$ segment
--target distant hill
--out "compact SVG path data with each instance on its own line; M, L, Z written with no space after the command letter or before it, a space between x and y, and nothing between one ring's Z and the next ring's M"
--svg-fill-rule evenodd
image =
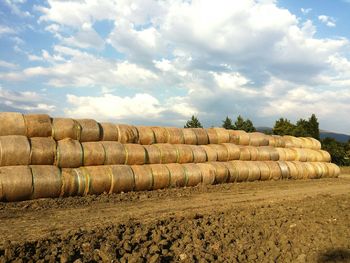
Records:
M350 135L342 134L326 131L320 131L320 138L323 139L327 137L333 138L338 141L341 142L346 142L350 139Z
M320 130L320 138L323 139L327 137L333 138L338 141L341 142L346 142L350 139L350 135L337 133L323 130ZM257 131L262 132L266 132L272 133L272 128L268 127L256 127Z

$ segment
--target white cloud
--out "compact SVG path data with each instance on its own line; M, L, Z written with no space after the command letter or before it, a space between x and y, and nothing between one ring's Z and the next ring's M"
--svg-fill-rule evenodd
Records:
M336 22L334 18L324 15L319 15L321 16L318 16L319 21L320 21L329 27L334 27L336 26Z
M18 65L16 65L16 64L1 60L0 61L0 68L3 67L1 68L14 69L18 67Z
M301 10L302 14L306 15L310 13L312 10L311 8L301 8Z
M150 86L158 79L157 75L150 71L135 64L126 61L120 62L112 61L84 52L74 49L62 46L55 46L55 54L51 55L45 50L42 51L42 59L50 63L49 67L40 66L27 68L20 72L0 73L0 77L7 80L14 80L18 81L39 76L47 76L49 85L57 87L63 87L67 86L78 87L96 87L100 86L113 87L120 87L124 86L133 87L145 87Z
M284 114L288 117L319 112L323 122L330 125L326 118L340 117L345 124L348 107L337 95L344 97L350 85L350 64L348 56L349 42L347 38L324 38L318 36L316 26L312 21L299 18L287 9L279 7L276 1L260 1L254 0L242 1L220 0L216 1L198 0L189 1L177 0L88 0L48 0L47 5L35 7L41 12L40 24L56 38L52 50L47 49L35 54L28 54L28 60L37 61L40 66L0 73L2 79L10 81L41 77L51 86L83 88L92 87L100 89L103 94L95 96L81 95L68 97L72 108L66 113L81 115L106 104L106 109L115 109L111 100L122 103L115 118L124 118L128 115L140 116L140 111L134 112L128 105L137 101L135 92L151 104L144 109L148 116L144 121L155 118L163 121L198 114L210 125L224 116L236 113L252 118L275 118ZM322 15L317 18L328 26L335 26L335 20L331 17ZM113 119L108 110L100 109L99 114ZM109 48L115 48L117 58L106 57L111 53ZM311 8L302 8L300 12L306 15L311 12ZM101 29L105 24L99 21L107 22L108 27ZM321 105L330 105L322 110Z
M67 96L67 101L71 106L65 110L68 116L81 117L90 116L99 119L112 119L117 120L135 118L147 119L150 118L158 118L160 113L164 110L159 101L154 97L148 94L143 93L139 93L132 97L122 97L109 94L105 94L100 97L95 97L85 96L80 97L69 94Z
M25 3L27 1L23 0L4 0L5 5L6 4L13 14L14 14L21 17L32 17L32 15L27 11L22 11L20 5Z
M15 34L16 32L15 30L7 26L1 25L0 26L0 36L7 34Z
M44 97L36 92L30 91L16 91L5 89L0 86L0 110L5 111L10 111L33 112L44 112L49 113L53 112L56 108L55 106L50 104L46 103Z

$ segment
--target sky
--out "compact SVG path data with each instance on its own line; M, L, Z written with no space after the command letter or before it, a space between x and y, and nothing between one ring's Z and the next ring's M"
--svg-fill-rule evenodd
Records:
M107 0L0 0L0 110L36 113L47 113L54 117L93 118L97 120L140 125L167 125L181 127L192 115L196 115L204 126L220 126L227 115L235 121L238 115L251 119L256 126L273 126L276 120L283 117L295 122L301 118L308 118L314 112L320 123L320 129L350 134L350 15L350 0L259 0Z

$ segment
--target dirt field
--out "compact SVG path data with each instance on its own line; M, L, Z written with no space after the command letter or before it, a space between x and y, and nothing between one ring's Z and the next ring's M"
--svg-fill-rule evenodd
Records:
M163 190L158 191L46 200L27 201L16 203L0 203L0 263L15 260L19 262L99 262L166 262L170 261L195 262L350 262L350 175L343 175L337 179L328 179L297 181L258 182Z

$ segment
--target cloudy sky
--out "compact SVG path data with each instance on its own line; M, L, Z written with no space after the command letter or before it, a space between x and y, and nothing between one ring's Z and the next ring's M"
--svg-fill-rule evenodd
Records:
M220 125L227 115L234 119L240 114L251 119L256 126L272 126L277 118L285 117L294 122L300 118L306 118L315 113L322 129L339 132L350 133L350 17L350 0L283 0L279 1L267 0L256 1L250 0L86 0L0 0L0 111L44 112L54 116L69 116L136 124L182 126L194 113L205 126Z

